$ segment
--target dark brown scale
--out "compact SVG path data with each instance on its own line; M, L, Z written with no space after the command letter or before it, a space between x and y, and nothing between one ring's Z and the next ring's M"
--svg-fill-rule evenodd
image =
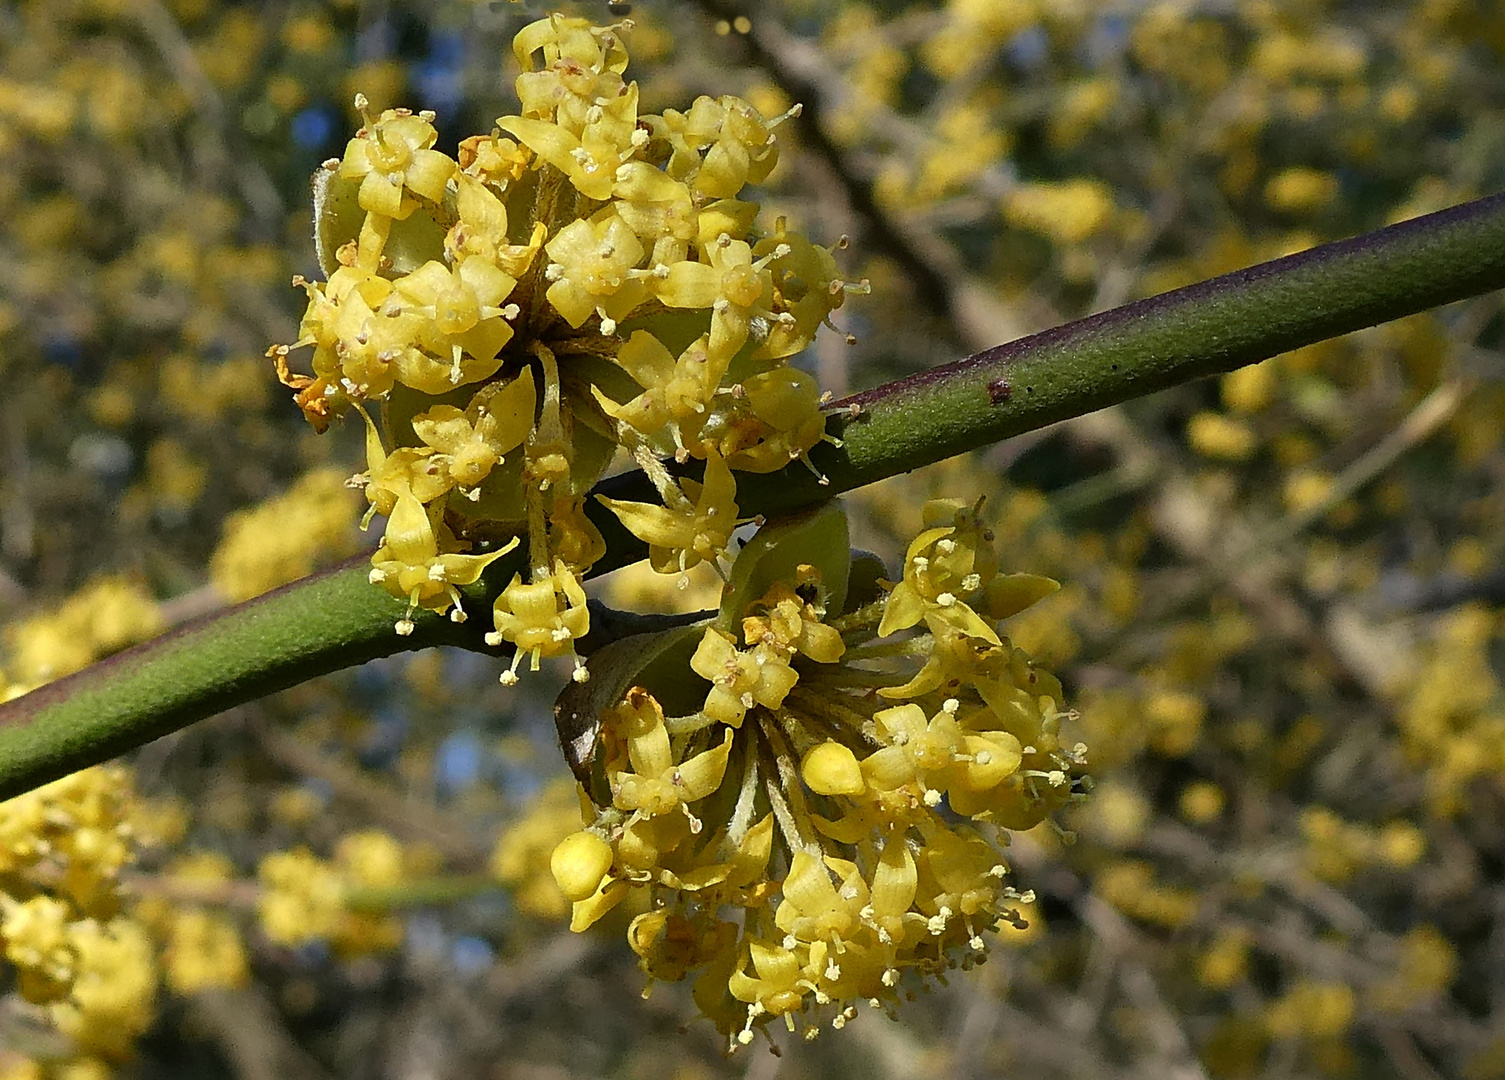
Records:
M1009 401L1012 394L1012 386L1007 379L1000 377L988 382L987 389L991 404L997 405Z

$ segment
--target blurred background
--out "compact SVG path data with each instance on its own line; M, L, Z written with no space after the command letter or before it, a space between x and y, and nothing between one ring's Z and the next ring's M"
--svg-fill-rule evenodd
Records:
M1041 827L1014 843L1015 886L1037 891L1028 931L1010 931L985 966L921 996L893 1023L876 1013L818 1041L726 1057L680 985L643 989L619 916L573 936L546 867L549 850L579 819L549 714L562 673L502 689L493 660L439 650L372 663L201 723L135 754L131 826L146 845L125 884L156 958L138 1016L95 1046L61 1037L13 991L0 1007L0 1078L201 1077L245 1080L806 1077L1505 1077L1505 367L1498 295L1349 336L899 477L849 497L859 545L897 558L928 496L986 497L1008 569L1056 576L1063 590L1013 622L1014 639L1064 678L1098 789L1064 821L1075 842ZM296 272L314 276L307 179L359 126L351 99L435 110L443 150L514 109L511 34L553 7L611 22L629 5L395 0L13 0L0 6L0 693L16 694L159 630L369 548L346 477L363 465L357 428L311 433L262 354L297 337ZM842 266L874 289L838 312L839 327L801 359L838 397L1086 313L1505 188L1505 9L1486 0L1103 0L764 0L748 13L720 0L636 0L628 41L645 111L738 92L771 116L803 102L761 201L823 243L851 236ZM599 596L641 610L707 606L715 591L630 569L595 583ZM316 918L319 875L343 880L367 905Z

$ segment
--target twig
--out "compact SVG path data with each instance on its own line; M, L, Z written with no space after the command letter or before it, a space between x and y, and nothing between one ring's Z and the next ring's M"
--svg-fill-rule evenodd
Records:
M195 1016L220 1044L240 1080L323 1080L328 1074L295 1041L283 1025L271 1003L254 989L202 991L191 998L191 1007Z
M827 425L842 445L819 445L810 455L822 478L801 466L739 480L741 512L779 515L823 502L834 495L980 446L1199 377L1221 373L1293 348L1505 285L1505 196L1494 196L1104 312L845 399ZM115 755L210 715L324 673L409 649L449 643L499 656L483 643L480 618L460 626L423 611L412 636L399 638L391 630L404 605L368 583L365 569L355 561L189 625L0 706L0 799ZM595 508L610 553L595 569L599 574L641 557L642 548L610 514ZM467 601L479 611L521 565L515 555L497 561ZM652 499L645 477L632 473L601 486L619 496Z
M432 843L457 869L485 864L488 852L447 814L402 794L373 777L329 757L296 736L271 723L255 723L252 728L262 750L284 767L303 776L315 778L329 785L335 796L361 809L364 814L404 838Z
M1157 1068L1146 1071L1148 1075L1206 1080L1206 1073L1192 1050L1191 1041L1168 1005L1141 957L1143 946L1138 933L1123 916L1105 902L1089 893L1084 893L1077 905L1084 922L1119 958L1118 968L1120 985L1149 1023L1151 1035L1162 1060Z

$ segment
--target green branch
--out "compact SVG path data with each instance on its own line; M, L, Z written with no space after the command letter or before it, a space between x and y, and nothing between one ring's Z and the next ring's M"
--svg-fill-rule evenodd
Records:
M829 482L822 485L800 464L776 474L739 476L742 512L777 515L953 455L1200 377L1225 372L1314 342L1505 286L1505 196L1495 196L1101 313L848 398L834 406L831 429L843 444L818 446L810 456ZM413 636L398 638L391 629L404 606L367 582L364 560L312 577L170 633L0 706L0 797L8 797L239 704L325 673L405 650L448 644L504 655L481 642L482 617L461 625L421 612ZM595 570L604 573L641 557L643 547L597 506L592 508L611 552ZM520 564L510 557L492 566L486 584L468 592L466 607L479 616ZM643 477L631 474L602 484L614 497L653 498ZM584 650L629 630L598 610L599 627Z
M863 415L834 425L844 447L818 446L811 456L831 483L822 489L808 473L794 467L775 477L739 477L747 506L766 514L777 513L1014 436L1199 378L1224 373L1306 345L1505 287L1505 195L1496 195L1152 297L1051 329L844 399L839 405L861 406Z

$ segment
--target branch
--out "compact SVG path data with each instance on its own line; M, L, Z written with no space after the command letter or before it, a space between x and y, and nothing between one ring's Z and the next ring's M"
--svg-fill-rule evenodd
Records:
M1505 287L1505 195L1495 195L1347 240L1331 243L1081 319L844 399L838 406L861 406L862 415L833 425L844 447L818 446L810 456L831 482L826 488L800 469L738 479L747 506L765 514L779 513L994 442L1205 376L1224 373L1308 344Z
M1497 195L1113 309L836 402L830 430L843 444L818 446L810 455L828 483L798 464L776 474L740 476L742 511L775 516L981 446L1207 375L1223 373L1308 344L1505 286L1505 196ZM0 706L0 799L99 762L217 712L322 674L406 650L444 644L504 655L483 645L477 621L459 626L422 612L413 635L399 639L391 629L404 606L367 582L364 562L347 564L197 622ZM610 551L594 572L605 573L640 557L643 549L612 517L592 506ZM493 565L484 584L467 592L467 609L481 612L521 564L512 556ZM601 489L618 497L653 499L640 473L605 481Z

